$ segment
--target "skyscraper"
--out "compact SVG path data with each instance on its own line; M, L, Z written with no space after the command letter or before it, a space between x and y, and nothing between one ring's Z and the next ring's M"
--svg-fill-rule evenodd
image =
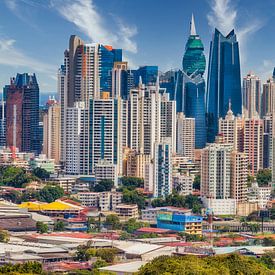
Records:
M35 74L23 73L25 74L17 74L16 78L11 78L10 85L6 85L4 88L4 97L6 100L6 140L7 146L12 146L17 147L21 151L28 152L32 152L39 154L41 150L41 147L39 135L39 86Z
M272 114L272 111L273 101L275 98L275 79L273 78L269 78L263 85L263 91L261 101L261 117Z
M192 19L190 25L190 35L185 48L185 52L182 63L183 68L184 86L184 112L186 117L190 117L195 118L195 148L203 148L206 143L206 135L205 112L205 82L203 76L205 70L206 62L204 54L204 47L201 40L199 36L196 32L194 18L192 14Z
M43 154L44 154L50 159L54 159L57 164L59 163L60 159L60 104L53 98L54 99L49 99L47 105L48 105L48 109L46 113L44 114L43 119Z
M176 148L177 154L178 154L192 160L194 159L195 141L195 119L193 118L186 118L182 112L181 112L177 114L177 137Z
M243 79L243 113L246 118L256 118L260 116L261 114L261 82L259 78L260 77L258 77L252 73L248 73Z
M150 66L146 65L148 66L142 66L137 69L138 70L133 70L134 77L134 81L135 87L137 87L139 83L140 78L141 76L142 82L143 84L148 85L152 85L156 83L158 75L158 66Z
M260 119L245 119L244 130L244 153L246 153L248 157L248 161L249 169L251 175L255 175L259 170L263 168L263 121Z
M229 101L231 101L233 114L236 115L242 113L242 96L241 89L240 68L239 47L236 35L233 29L227 36L223 36L216 28L210 46L209 64L208 73L208 83L206 96L207 128L207 142L213 142L218 131L218 119L221 117L225 117L228 109Z
M157 197L165 197L171 193L172 191L172 167L171 156L172 158L171 145L170 140L166 139L159 143L155 143L154 156L154 196Z

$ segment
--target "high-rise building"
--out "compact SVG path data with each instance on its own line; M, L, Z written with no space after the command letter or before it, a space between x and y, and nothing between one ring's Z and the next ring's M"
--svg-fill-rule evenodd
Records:
M273 78L269 78L263 85L263 91L261 101L261 117L263 117L272 113L273 103L273 101L275 97L275 79Z
M192 19L190 25L190 35L185 48L185 52L182 63L183 67L184 87L184 112L186 117L190 117L195 118L195 148L203 148L206 143L206 136L205 103L205 82L203 76L205 70L206 62L204 54L204 47L201 40L199 36L196 32L194 18L192 14Z
M201 193L202 197L210 198L215 199L226 199L230 198L231 192L231 155L233 147L231 144L220 143L215 143L211 144L202 149L201 160Z
M159 88L158 84L154 86L146 86L140 83L138 89L133 89L130 91L128 111L129 112L128 121L128 143L130 148L142 154L151 155L152 158L154 154L154 143L159 141L163 138L171 138L172 151L176 152L176 102L169 99L169 94L165 93L165 89Z
M233 29L227 36L223 36L216 28L210 46L209 64L208 73L208 83L206 96L207 128L207 142L213 142L218 131L218 118L224 118L227 112L229 103L231 100L233 115L242 114L242 94L241 87L240 68L239 47L236 35Z
M64 63L59 70L58 79L58 87L61 104L61 159L63 162L66 158L67 146L66 142L68 134L66 130L68 130L66 117L67 117L67 108L74 108L76 102L84 102L86 109L89 109L90 99L95 98L100 98L100 94L104 92L112 92L112 70L116 62L122 62L122 49L114 49L110 46L103 45L95 43L91 44L86 44L78 37L74 35L70 36L69 49L64 51ZM86 125L82 127L84 131L88 131L83 135L89 137L89 118L85 121ZM90 155L89 150L90 146L88 146L88 156Z
M244 130L244 153L246 153L248 157L248 163L249 171L251 175L255 175L259 170L263 168L263 121L260 119L245 119Z
M90 168L94 171L95 166L102 160L108 161L111 164L117 165L117 172L122 175L122 162L121 129L121 120L120 111L121 103L120 98L110 98L108 92L103 92L101 98L91 99L90 106Z
M159 143L155 143L154 161L154 197L165 197L171 193L172 193L172 155L171 144L169 139L167 139Z
M191 160L195 159L194 158L195 142L195 119L193 118L186 118L184 114L182 113L178 113L177 116L177 135L176 150L177 154L185 157Z
M263 117L264 132L263 137L263 168L271 168L272 166L272 114L271 114Z
M60 123L61 125L60 116L60 104L53 98L54 99L49 99L48 104L48 109L46 113L44 114L43 119L43 154L45 154L48 159L54 159L57 165L60 161Z
M247 200L247 191L248 185L247 187L248 169L248 159L246 154L241 152L233 151L231 154L231 198L236 199L237 202L246 202Z
M4 97L6 101L6 142L7 146L12 146L17 147L20 151L29 152L33 152L38 155L41 151L41 147L39 135L39 86L35 74L23 73L25 74L17 74L16 78L11 78L10 85L6 85L4 88Z
M103 180L112 180L114 184L115 187L119 186L118 185L118 175L117 170L116 172L117 167L116 165L109 162L105 160L101 160L95 165L94 172L97 184L98 183Z
M0 100L0 146L6 146L6 102L5 102L3 97L1 102Z
M141 66L136 70L132 70L132 71L134 75L134 83L136 88L139 84L140 78L142 79L142 83L146 85L152 85L156 83L158 75L158 66Z
M235 117L231 109L231 104L229 104L229 109L224 119L222 118L219 119L219 134L221 134L225 143L229 143L229 144L233 145L233 149L238 151L241 152L243 151L243 139L244 119L241 117Z
M74 107L68 107L66 111L66 150L65 167L65 171L67 174L78 175L84 175L89 174L89 139L87 127L88 115L88 110L85 106L85 102L76 102Z
M252 73L248 73L243 79L243 113L246 118L258 118L261 114L261 82L258 76L257 76Z
M172 100L176 101L176 111L179 112L183 112L184 110L184 97L183 76L183 72L180 70L170 70L160 75L160 86L161 88L165 88L167 93L169 94L169 98Z

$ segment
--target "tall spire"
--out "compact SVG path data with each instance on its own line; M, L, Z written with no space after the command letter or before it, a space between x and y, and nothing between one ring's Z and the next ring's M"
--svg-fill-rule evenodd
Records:
M195 25L194 16L192 12L192 15L190 25L190 35L197 35Z

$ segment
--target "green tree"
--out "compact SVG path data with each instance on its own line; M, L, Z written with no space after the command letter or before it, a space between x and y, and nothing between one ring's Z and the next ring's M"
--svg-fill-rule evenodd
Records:
M262 242L263 246L274 246L275 248L275 239L269 237L265 237Z
M193 188L199 190L200 190L200 184L201 178L200 180L200 175L196 175L193 182Z
M99 183L95 185L94 190L96 192L100 192L111 191L111 190L114 186L114 182L112 180L106 179L104 179L99 182Z
M111 228L111 230L116 230L121 228L121 226L119 218L116 214L109 214L111 215L107 215L106 218L105 223L107 227Z
M77 261L83 262L87 261L91 258L91 254L89 254L88 247L83 245L79 245L81 246L78 246L76 252L75 257Z
M109 263L112 263L114 261L115 257L118 252L119 251L115 248L100 248L96 250L96 256L101 258L103 260Z
M55 222L54 225L54 231L64 231L65 227L65 225L63 221L59 220Z
M101 259L98 259L97 261L93 263L92 267L96 269L107 266L108 264L105 260Z
M266 186L271 182L272 176L272 174L271 169L262 169L260 170L259 170L256 176L257 184L258 182L259 186Z
M125 187L130 190L134 190L136 188L142 188L144 185L144 180L142 178L134 177L122 177L120 180L123 187Z
M48 225L42 222L38 221L36 224L36 226L37 232L43 234L48 232Z
M40 179L44 179L42 180L49 179L50 175L50 173L46 170L42 168L38 167L36 167L32 172L34 176L38 177Z
M51 185L47 185L40 191L38 195L38 199L41 201L50 203L64 196L64 192L63 188L59 187L60 186Z
M145 198L143 194L136 190L132 190L124 189L123 192L122 202L125 203L133 204L137 204L139 209L144 209L145 207Z
M124 230L129 233L131 234L135 232L138 229L142 227L146 227L150 225L148 223L140 222L133 218L129 219L124 225Z
M252 233L256 233L260 231L260 224L258 223L249 223L248 225L249 229Z
M123 231L120 236L119 239L120 240L128 240L132 238L132 235L130 233Z
M5 230L0 230L0 242L5 243L7 243L10 239L9 232Z

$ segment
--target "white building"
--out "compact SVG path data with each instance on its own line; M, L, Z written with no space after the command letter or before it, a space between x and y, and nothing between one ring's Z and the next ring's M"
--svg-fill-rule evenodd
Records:
M181 112L177 114L177 135L176 150L178 155L183 156L191 160L195 159L194 158L195 142L195 119L193 118L186 118L184 114Z
M94 168L96 181L98 183L102 180L111 180L114 182L114 186L118 186L117 167L116 165L109 162L105 160L100 160L95 166L95 170Z
M191 176L178 173L178 174L173 176L173 189L177 191L180 195L186 196L187 195L192 194L193 188L193 182L194 178Z
M89 174L89 131L87 123L89 119L89 114L84 102L76 102L74 107L68 107L66 110L66 149L65 170L66 174L77 175L84 174Z

